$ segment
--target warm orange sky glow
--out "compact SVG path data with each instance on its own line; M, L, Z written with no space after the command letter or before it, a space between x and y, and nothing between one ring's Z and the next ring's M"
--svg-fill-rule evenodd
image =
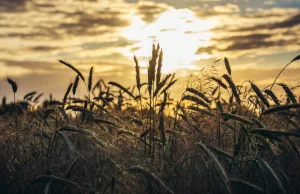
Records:
M155 22L156 23L148 24L139 17L133 17L133 23L127 28L125 28L123 32L127 39L137 41L139 48L134 51L134 54L140 57L147 58L151 52L151 47L147 46L143 48L143 45L152 45L154 41L159 43L165 52L164 53L164 65L162 69L164 73L175 71L179 69L188 69L192 70L198 68L194 65L192 65L194 61L212 57L206 54L196 55L195 54L199 46L208 46L213 35L213 34L210 30L216 26L215 21L202 20L197 18L192 11L186 9L184 10L178 10L170 8L159 16ZM186 33L193 30L197 31L197 33ZM195 21L192 23L187 23L186 20ZM128 56L132 56L132 52L128 52ZM147 66L147 61L145 61L144 66Z
M118 0L89 1L85 0L51 1L37 0L2 0L0 4L0 77L11 76L15 78L20 85L20 93L23 94L33 90L62 96L69 82L73 80L75 75L56 61L60 59L66 60L87 74L88 70L92 64L95 68L96 78L102 78L107 81L120 81L128 86L134 84L134 68L133 55L136 55L145 73L153 43L159 43L164 51L163 73L176 72L179 77L194 72L220 58L228 57L230 61L234 72L233 77L239 82L250 79L255 81L261 87L268 85L284 65L300 53L300 2L296 0L279 1L241 0L217 0L156 1ZM300 64L296 61L279 79L292 86L297 84L300 77ZM0 97L9 92L9 86L2 80L0 84ZM223 65L219 64L222 72Z

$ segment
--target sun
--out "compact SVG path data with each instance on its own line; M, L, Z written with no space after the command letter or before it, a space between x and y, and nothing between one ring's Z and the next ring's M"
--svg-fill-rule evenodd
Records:
M200 46L208 46L214 33L210 31L216 24L212 21L206 21L196 17L190 10L184 9L179 10L177 9L169 9L158 17L155 22L148 24L142 20L141 16L137 15L133 16L131 25L122 31L122 33L128 40L135 40L137 43L132 46L137 49L133 52L137 57L147 59L150 55L151 57L152 43L159 43L164 52L162 72L165 73L173 72L177 70L184 69L192 70L197 67L193 64L196 60L212 57L208 55L199 55L195 54L197 50ZM132 51L124 50L125 55L132 57ZM147 66L148 64L146 59L145 61L141 62L141 66Z

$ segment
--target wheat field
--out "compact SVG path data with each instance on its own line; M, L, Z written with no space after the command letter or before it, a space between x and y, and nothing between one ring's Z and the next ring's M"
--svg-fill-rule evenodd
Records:
M131 194L180 193L264 193L268 194L279 193L298 193L300 176L299 136L300 104L292 89L286 84L276 82L281 72L274 79L274 83L263 89L259 88L254 82L250 81L240 84L234 82L230 63L227 58L218 60L225 66L227 72L220 76L213 73L213 63L211 72L204 74L195 84L187 86L180 99L173 99L171 90L178 82L175 74L163 74L161 70L163 63L163 52L159 45L153 45L152 54L147 71L146 82L142 82L139 62L135 55L132 60L132 67L136 73L134 86L128 87L116 82L100 80L94 80L94 70L92 66L88 75L83 75L74 65L62 60L57 61L74 73L74 80L66 89L64 96L54 98L50 95L44 102L38 103L42 95L33 90L24 96L22 101L15 100L18 95L18 86L13 78L8 77L6 81L12 87L13 103L7 103L3 97L0 112L0 174L0 193L46 193L84 194L125 193ZM84 96L78 96L76 92L79 86L84 86L86 90ZM281 88L285 95L279 96L272 90L275 86ZM285 68L291 63L300 59L297 55Z

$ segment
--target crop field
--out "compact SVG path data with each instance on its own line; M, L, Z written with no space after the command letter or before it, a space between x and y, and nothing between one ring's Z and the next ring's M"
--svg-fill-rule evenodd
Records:
M299 138L300 134L300 103L293 91L296 87L276 82L281 72L267 88L259 88L254 81L246 81L242 84L234 82L229 60L225 57L214 62L202 76L187 87L179 99L173 98L171 89L175 87L178 80L175 74L162 74L163 52L158 44L153 46L152 52L147 69L146 82L142 82L139 62L135 55L132 60L132 67L136 73L134 86L128 87L120 83L102 79L94 80L94 68L90 68L89 75L85 75L69 62L61 60L57 62L66 67L64 70L74 73L74 79L67 88L64 96L56 97L50 96L41 101L42 94L37 93L34 88L20 101L16 101L19 87L13 77L7 77L6 81L11 87L11 93L5 95L13 96L15 100L9 104L4 96L0 105L0 193L52 194L56 193L73 194L111 194L115 193L142 194L182 194L205 193L220 194L240 193L259 194L295 194L299 192L300 168ZM216 62L226 67L226 73L219 76L214 67ZM80 97L76 92L79 87L85 87L85 93ZM291 63L300 59L300 55L292 59L285 59L289 62L283 70ZM274 91L275 86L285 94L281 96Z

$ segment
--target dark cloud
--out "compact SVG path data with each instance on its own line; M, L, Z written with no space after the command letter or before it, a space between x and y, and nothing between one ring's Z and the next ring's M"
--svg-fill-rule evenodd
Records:
M93 50L101 48L118 47L123 47L131 45L135 43L136 43L136 41L132 41L124 38L119 38L117 39L112 41L106 42L87 42L81 45L82 48L89 50Z
M30 39L40 37L44 37L50 34L45 34L41 32L33 32L31 33L14 33L2 34L1 33L0 38L4 38L8 37L10 38L14 38L18 37L24 39Z
M36 46L29 48L29 50L39 52L46 52L56 50L61 48L63 47L59 47L47 46Z
M39 26L39 24L36 24L38 25L34 27L28 31L28 29L24 30L18 29L14 29L14 32L12 32L4 34L0 34L0 38L21 38L25 40L33 40L33 39L37 40L42 39L46 40L61 39L65 34L61 32L58 28L53 28L49 27ZM27 28L24 26L20 25L16 25L16 26L11 25L7 28Z
M56 30L58 31L59 29L64 31L64 33L62 33L62 36L68 36L72 35L74 36L78 36L82 35L89 36L103 35L109 33L113 33L115 30L111 28L101 29L96 29L96 26L88 25L81 25L81 23L61 23L63 24L59 24ZM101 26L100 22L98 25ZM51 34L54 35L54 33Z
M263 41L264 39L269 38L273 35L269 34L255 33L257 34L252 34L241 36L232 36L219 39L218 38L214 38L213 41L227 41L225 42L233 40L241 42L241 41L244 42L251 42L253 40Z
M266 47L271 46L275 43L271 42L266 42L264 39L269 38L273 35L269 34L249 34L251 35L237 36L233 36L221 38L217 38L213 39L213 41L219 43L217 44L223 43L234 42L225 49L219 49L217 45L213 46L205 47L201 47L197 50L196 54L200 54L204 52L207 53L213 53L214 50L219 51L225 50L228 51L242 50L258 48Z
M59 65L60 67L60 63L55 61L55 59L53 62L49 62L31 61L25 61L7 60L1 60L0 58L0 62L1 61L8 66L13 67L21 67L33 70L37 70L38 69L43 70L43 69L48 71L55 70L56 70Z
M235 14L240 13L240 9L238 5L229 3L225 4L221 4L213 6L208 6L210 5L206 4L203 6L196 6L191 8L196 14L198 17L203 18L214 16L224 15Z
M250 40L249 38L249 40L241 42L236 41L225 49L222 50L227 51L236 51L252 49L266 48L270 47L279 46L286 46L290 45L294 43L294 41L267 41L256 39Z
M20 12L26 10L25 6L24 6L28 0L0 0L0 11L5 12Z
M209 53L209 54L213 53L214 50L219 50L215 47L217 46L210 46L206 47L199 47L195 54Z
M278 22L274 24L270 25L270 29L285 28L289 28L293 27L297 25L298 26L300 26L300 14L296 15L282 22Z
M71 23L70 25L74 25L79 24L85 27L91 26L96 27L94 26L99 26L120 27L128 26L130 24L129 20L123 19L122 17L124 13L119 11L107 10L104 10L100 11L95 11L91 12L83 11L68 12L64 11L60 11L59 13L63 13L65 15L64 19L75 19L76 21L75 23Z
M300 26L300 14L298 14L293 16L288 19L281 22L277 22L269 24L265 24L252 26L251 27L239 28L231 31L235 32L238 32L253 31L265 29L272 30L286 28L290 28L296 26Z
M142 15L142 18L145 22L150 23L156 20L159 15L167 10L167 6L165 4L157 3L153 3L147 2L149 3L144 2L142 3L140 3L137 8L138 9L138 13Z
M17 28L21 28L28 27L26 25L22 25L8 24L0 24L0 28L11 28L12 27ZM0 17L0 20L4 20L5 18L4 17Z
M49 3L44 2L40 3L38 2L34 2L34 5L39 8L55 8L55 4L52 4L48 2Z
M72 35L96 35L108 33L111 33L115 31L115 28L128 26L131 22L128 20L123 18L121 12L111 11L102 11L96 12L91 14L86 12L78 11L79 12L69 13L64 13L65 15L65 19L73 19L77 20L72 23L63 22L58 25L57 29L65 30L65 34ZM102 27L100 30L99 27ZM104 26L105 28L104 30L103 28Z
M208 47L201 47L196 51L196 55L205 52L206 53L212 53L215 51L238 51L255 49L264 48L268 48L278 46L282 46L299 45L300 41L296 33L289 30L292 27L296 26L300 26L300 14L291 17L281 22L277 22L269 24L261 25L257 25L250 27L244 28L240 28L233 30L229 31L227 36L220 38L213 38L212 40L215 44ZM230 32L231 33L242 32L244 33L248 31L249 35L241 35L235 36L237 35L230 36ZM276 29L281 29L285 31L278 33L274 33L274 30L278 30ZM225 45L223 44L229 45L225 48L220 48L219 45ZM281 35L282 39L278 40L278 38L274 39L274 37L280 35ZM268 32L262 33L258 32L262 30L268 30ZM290 37L289 39L284 39L288 33Z
M23 4L27 2L29 0L1 0L1 3L6 4L10 4L8 3L15 4Z
M201 9L193 10L195 11L197 16L201 18L211 17L212 16L218 15L220 14L216 12L211 8L203 9L205 8Z
M231 44L225 48L220 48L216 45L218 44L212 46L206 47L200 47L196 52L196 54L207 53L211 54L215 51L239 51L255 49L266 48L277 46L287 46L292 45L296 43L297 45L297 40L295 39L287 41L282 40L280 41L267 41L262 38L260 39L251 38L251 37L256 37L251 35L248 36L238 36L236 40L235 37L231 37L230 40L233 43ZM226 38L222 40L219 39L219 43L223 41L224 42L230 38ZM242 40L242 38L243 37L246 39Z
M90 36L94 36L101 35L114 32L120 27L124 27L130 24L129 20L123 18L122 12L112 11L99 11L92 13L82 12L80 11L68 13L69 12L56 10L55 13L51 13L53 17L58 14L62 15L64 19L56 21L47 21L48 19L47 17L43 23L31 23L32 27L30 31L26 31L22 32L22 30L17 31L4 34L0 34L0 38L6 38L4 37L14 38L18 37L24 39L46 39L50 40L57 39L61 39L67 36L83 36L81 35ZM20 25L16 24L1 24L1 28L26 28L27 26ZM74 22L65 22L68 20L72 20Z
M159 0L151 0L152 2L156 2L158 3L163 2L170 6L181 9L182 8L188 8L196 6L202 6L208 4L213 5L217 5L221 3L232 3L232 0L196 0L163 0L165 1ZM125 2L132 3L136 3L144 1L145 0L124 0ZM255 0L250 0L253 1ZM262 0L257 0L260 1Z
M281 17L285 14L283 13L279 11L277 13L276 11L270 12L266 11L266 10L258 12L257 13L254 9L251 13L244 14L243 17L252 19L256 19L268 17ZM286 14L290 14L291 13L286 13Z

